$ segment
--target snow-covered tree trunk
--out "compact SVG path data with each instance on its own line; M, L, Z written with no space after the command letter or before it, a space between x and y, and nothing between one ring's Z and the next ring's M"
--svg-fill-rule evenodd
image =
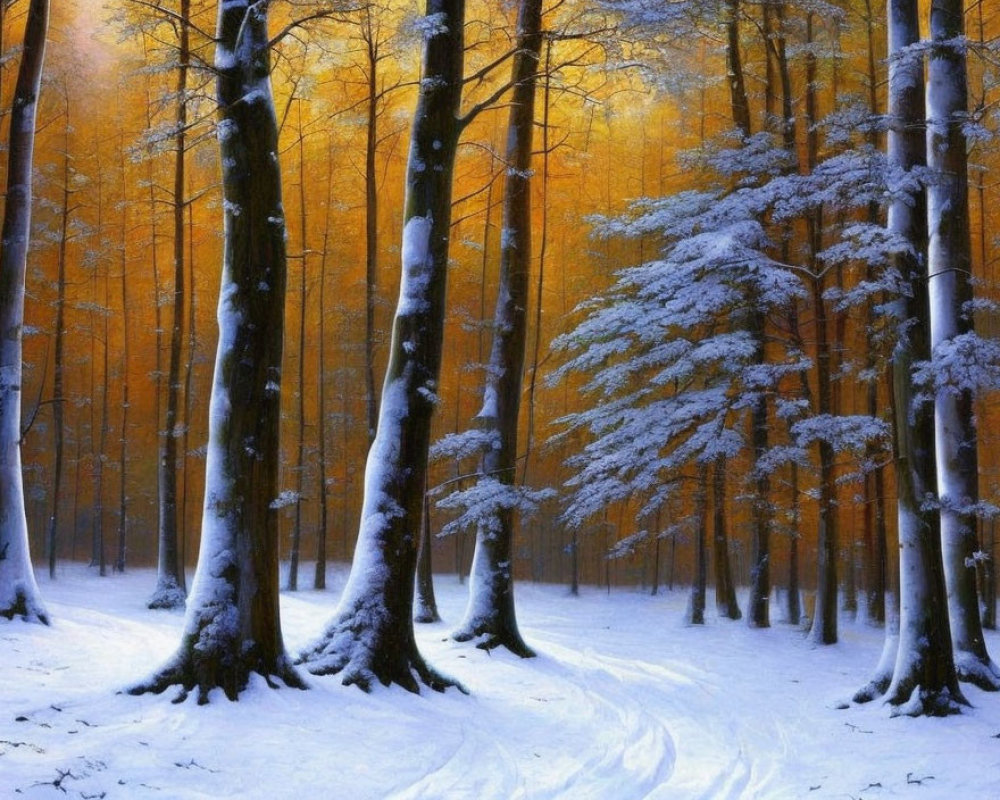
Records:
M416 646L412 617L415 567L421 520L432 414L436 402L441 356L450 231L453 166L461 125L458 115L463 83L464 37L464 0L428 0L426 5L422 74L407 163L403 237L401 252L402 274L376 436L368 455L360 530L351 572L339 606L321 638L301 655L307 669L316 674L342 673L343 682L368 690L375 681L419 692L419 681L441 691L452 683L428 667Z
M932 45L929 56L927 92L927 131L928 163L932 176L927 190L929 227L928 273L931 343L933 356L947 358L955 340L973 333L972 309L971 245L968 200L968 166L965 133L968 96L964 15L964 3L959 0L933 0L930 7L930 30ZM960 679L970 681L985 689L1000 690L1000 669L990 660L983 636L976 583L975 558L978 547L975 514L970 507L978 501L977 433L974 418L974 398L970 388L944 387L935 394L935 431L938 493L940 498L942 547L955 663Z
M935 492L935 470L933 416L927 404L915 405L912 371L913 362L930 357L927 331L929 316L927 288L921 272L927 240L926 200L923 190L897 195L888 208L888 229L908 247L897 257L897 269L910 290L892 304L891 314L901 333L892 362L897 470L900 588L899 645L885 699L905 714L950 714L964 701L957 683L950 640L938 514L925 506L925 498ZM891 0L887 6L890 68L888 108L888 157L890 166L909 173L926 163L926 141L921 127L924 120L923 65L920 55L912 50L919 41L918 0ZM887 626L887 638L892 636L891 626Z
M21 466L22 339L27 255L29 244L32 201L32 166L37 110L49 17L49 0L31 0L28 11L22 51L11 112L6 193L0 254L0 411L0 617L11 619L16 616L28 621L48 623L48 615L42 603L31 565Z
M180 561L178 538L178 443L180 435L180 376L183 338L183 316L185 297L184 263L185 259L184 217L185 209L187 127L187 87L191 56L189 23L191 11L190 0L180 0L177 24L178 46L177 53L176 126L173 195L173 250L174 284L173 309L168 368L166 413L163 429L160 433L160 448L158 466L158 557L157 584L147 605L151 608L180 608L184 606L186 589L183 567Z
M211 401L201 548L181 644L173 659L155 676L131 691L159 691L178 683L185 693L197 686L200 702L206 702L211 688L221 688L230 699L237 699L253 672L298 687L303 686L283 648L278 603L278 491L280 392L286 276L285 226L277 148L277 127L271 90L266 3L243 0L221 0L219 10L216 67L225 224L224 256L218 314L220 331Z
M521 0L517 24L517 41L512 70L513 88L507 132L507 172L504 187L499 282L491 350L482 410L478 414L483 430L492 436L483 458L484 479L497 482L504 490L513 491L517 481L518 424L527 334L527 312L531 250L531 168L537 70L541 48L541 0ZM486 649L501 646L522 657L535 655L523 640L518 629L514 603L513 552L516 512L515 503L502 503L492 511L493 519L479 524L470 577L469 603L463 620L452 635L458 641L475 639Z

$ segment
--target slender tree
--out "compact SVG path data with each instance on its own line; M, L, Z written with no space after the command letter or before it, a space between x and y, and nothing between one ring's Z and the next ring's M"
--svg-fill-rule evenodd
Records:
M522 0L519 6L516 49L512 69L512 91L506 154L507 173L504 188L499 282L493 330L493 339L483 403L478 416L481 430L489 440L483 458L480 485L489 484L495 501L477 523L476 544L470 576L469 600L464 619L452 635L458 641L477 640L484 649L502 646L523 658L534 655L519 633L514 605L513 552L516 513L523 502L523 493L517 486L517 460L520 406L526 345L531 243L531 170L537 75L542 41L542 0Z
M343 682L368 690L374 682L398 684L417 693L421 682L440 691L452 683L429 667L416 647L412 617L415 569L422 514L430 430L440 368L451 215L452 179L458 139L463 126L459 113L463 80L465 4L463 0L428 0L423 24L424 42L420 90L414 116L407 167L401 255L402 275L376 436L368 455L361 524L350 577L337 611L319 640L303 653L302 660L313 674L341 673Z
M0 253L0 423L0 617L10 619L16 616L32 622L48 623L48 615L42 603L31 565L21 466L22 345L26 268L31 226L32 192L32 170L37 114L49 18L49 0L30 0L11 114L7 166L7 181Z
M301 689L304 685L286 655L282 639L278 603L278 482L281 367L286 279L285 225L277 151L277 125L271 88L266 3L243 0L222 0L219 5L216 65L225 222L223 274L218 313L220 332L210 407L210 423L201 547L182 639L177 653L155 676L133 688L131 692L160 691L179 683L183 696L197 686L199 702L207 702L210 689L221 688L230 699L237 699L253 672Z

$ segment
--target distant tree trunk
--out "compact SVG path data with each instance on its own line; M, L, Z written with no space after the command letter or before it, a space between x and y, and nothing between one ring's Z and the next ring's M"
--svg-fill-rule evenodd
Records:
M838 640L838 581L837 574L838 540L837 496L834 447L825 437L818 441L819 461L819 480L818 539L817 548L818 572L815 610L809 637L816 644L832 644ZM821 418L834 413L832 377L834 367L829 332L828 309L825 298L824 268L818 262L818 254L822 249L823 211L822 204L807 218L812 279L812 302L815 319L815 352L817 382L816 409ZM806 54L806 86L807 165L811 171L818 163L818 132L815 125L818 116L816 105L816 56L810 49ZM813 14L810 10L807 14L807 42L813 44Z
M708 465L698 465L693 511L694 555L695 559L690 601L687 620L689 624L700 625L705 623L706 593L708 560L707 549L707 515Z
M122 325L123 335L121 369L122 396L121 413L121 429L119 439L119 510L117 552L114 568L116 572L124 572L127 554L128 515L127 488L128 433L130 398L129 389L130 319L128 289L126 272L128 249L128 202L124 139L122 134L120 143L121 159L120 167L122 176L121 237L119 242L121 275L120 280Z
M344 682L369 690L374 682L398 685L417 693L420 682L440 691L452 683L428 667L416 646L412 616L417 542L422 513L431 423L440 371L450 232L453 164L462 125L458 117L463 81L464 39L464 0L428 0L425 11L435 24L425 33L422 76L410 143L401 254L402 276L376 436L368 455L361 525L350 577L338 610L320 639L301 656L308 670L316 674L342 673Z
M976 560L979 582L979 593L983 628L993 630L997 629L997 589L995 547L995 518L981 521L981 548L985 557ZM977 188L980 226L979 235L980 263L985 266L988 262L988 245L990 229L987 219L987 207L985 193L985 175L978 182ZM983 7L983 3L977 3L976 8L978 35L978 42L984 46L987 41ZM981 92L976 111L982 113L985 109L988 84L991 79L986 71L980 74Z
M866 601L866 615L869 623L884 624L886 620L886 586L888 575L888 561L886 497L884 467L880 464L866 474L864 481L864 582ZM879 384L885 370L878 369L875 336L875 302L868 302L865 312L865 370L871 376L866 385L867 413L874 418L880 416L879 399ZM875 35L873 0L865 0L868 111L874 119L880 112L878 97L879 76L876 64ZM868 208L868 222L873 225L879 222L879 205L873 201ZM867 137L867 142L874 151L879 147L880 133L873 126ZM879 453L873 444L866 450L866 460L878 461ZM876 276L870 265L866 270L866 280L874 281Z
M713 509L713 531L716 603L719 615L738 621L742 615L737 601L729 557L729 545L726 518L726 478L727 460L724 455L719 455L713 463L712 499Z
M527 312L531 255L531 171L537 71L541 48L541 0L521 0L517 24L517 43L512 70L513 87L506 141L507 174L504 189L499 283L493 329L493 340L480 419L482 429L494 435L495 441L483 456L483 476L510 491L517 485L517 458L519 418L527 334ZM518 631L514 601L513 550L516 510L509 504L494 510L492 520L479 524L471 572L469 599L465 617L452 636L458 641L479 640L479 646L488 650L501 645L522 658L534 656Z
M430 505L425 492L424 509L421 524L421 532L418 556L416 582L416 595L414 621L420 623L430 623L437 622L441 619L437 606L434 590L433 578L431 522L430 517Z
M52 512L49 519L46 541L50 579L55 577L59 528L59 512L62 495L64 463L64 392L66 277L68 232L71 207L69 135L71 130L69 94L65 98L64 113L65 117L62 180L62 205L60 215L60 236L59 241L53 383L53 455Z
M11 112L6 193L0 254L0 424L0 617L11 619L16 616L28 621L48 624L49 619L36 584L30 558L21 465L22 339L27 255L31 229L32 191L32 167L38 99L40 92L49 16L49 0L30 0L22 51Z
M927 99L928 165L933 175L927 189L929 226L928 272L931 346L935 355L955 339L973 333L973 318L968 306L973 301L971 244L968 199L968 165L965 126L968 101L964 8L962 0L934 0L930 7L931 50L929 56ZM971 390L947 388L935 393L935 435L937 462L937 485L941 506L941 536L952 642L958 677L987 690L1000 690L1000 670L988 654L982 630L976 583L975 555L979 548L975 512L968 507L978 501L978 465L974 399Z
M280 679L290 686L303 687L284 650L279 616L278 513L274 501L278 495L280 392L286 279L285 226L277 148L277 125L271 91L266 8L246 0L225 0L220 6L215 64L218 72L219 135L225 217L224 256L219 304L219 341L211 399L205 498L200 555L181 643L177 653L157 675L130 691L159 691L179 683L184 694L197 687L200 702L207 702L209 690L219 687L234 701L246 686L251 672Z
M923 500L936 488L933 420L928 403L914 407L912 364L931 357L927 331L929 317L927 285L922 275L921 255L927 251L926 198L922 191L911 197L895 199L888 208L888 230L910 244L911 251L898 254L899 274L910 284L910 294L895 301L890 315L902 332L893 357L893 400L897 462L898 522L900 550L900 601L899 646L886 699L904 714L952 714L964 700L958 685L951 646L938 514L926 508ZM900 57L905 50L920 41L917 0L888 0L889 57L889 114L888 155L890 164L909 172L926 164L926 144L924 136L923 65L919 59Z
M801 610L799 580L800 508L798 466L794 461L790 466L790 489L791 498L790 521L792 528L789 535L788 569L786 614L788 623L796 626L800 624L802 614Z
M302 500L305 482L305 375L306 325L308 237L304 141L304 133L301 114L301 99L297 99L298 138L297 145L299 164L299 220L301 253L300 270L298 329L299 352L297 381L298 391L297 414L298 422L295 508L287 588L291 591L298 590L298 571L302 534Z
M365 177L365 261L366 265L365 342L365 382L367 439L369 448L374 441L378 422L378 399L376 393L375 370L376 320L378 298L378 201L377 166L376 162L378 143L378 67L380 59L376 35L372 29L371 8L369 4L365 9L367 21L364 36L367 60L367 101Z
M329 505L327 481L326 416L326 360L325 356L326 340L326 306L325 301L327 262L330 240L333 176L332 155L328 153L326 185L327 201L325 207L323 245L320 262L318 296L318 332L319 340L317 358L317 385L318 406L317 411L318 461L317 496L319 500L320 522L317 534L316 558L313 587L318 590L326 588L328 526L329 522Z
M159 490L157 586L147 604L149 608L176 608L185 605L185 583L182 565L179 560L178 533L178 497L177 488L180 393L180 375L183 339L183 316L185 297L184 254L184 224L187 114L187 87L191 56L189 34L191 0L180 0L178 34L176 127L173 194L174 232L173 254L174 278L174 297L167 384L167 399L164 430L160 432L160 449L158 472Z
M651 585L651 595L655 596L659 593L660 579L660 565L661 543L660 533L661 521L661 508L657 508L654 526L654 554Z

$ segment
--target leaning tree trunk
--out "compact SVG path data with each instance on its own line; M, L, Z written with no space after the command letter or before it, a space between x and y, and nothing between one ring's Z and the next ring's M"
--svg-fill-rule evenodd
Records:
M967 83L964 5L960 0L933 0L930 15L932 47L929 57L927 96L928 165L933 177L928 186L929 243L928 258L931 345L933 354L948 352L953 341L973 333L970 223L969 218L967 145L963 127L967 117ZM970 388L948 387L935 392L935 434L937 461L937 483L941 506L941 536L954 658L959 677L987 690L1000 690L1000 668L990 660L983 635L976 582L977 522L971 507L978 499L977 431L974 416L974 395Z
M180 398L180 374L183 338L183 315L185 295L184 274L184 210L187 115L187 86L191 55L189 37L190 0L180 0L178 34L179 38L178 61L177 105L173 194L174 236L173 251L174 273L174 299L168 370L166 415L160 443L158 470L159 501L158 516L158 566L156 587L147 605L151 608L180 608L185 604L185 582L182 564L179 557L178 530L178 490L177 481Z
M277 148L277 125L271 91L266 9L248 0L224 0L220 4L216 61L225 224L223 273L218 312L220 330L211 400L201 547L182 640L176 655L158 674L131 691L159 691L178 683L185 694L197 686L200 702L207 702L209 690L219 688L235 701L253 673L303 687L285 652L280 628L278 557L278 489L280 393L286 275L285 226Z
M431 670L417 649L412 618L415 568L422 512L431 419L436 401L441 360L450 231L453 165L462 124L458 117L463 81L464 35L464 0L427 0L426 9L429 24L425 33L422 75L407 164L400 294L395 316L376 435L368 455L361 523L352 569L338 609L320 639L303 653L302 660L313 674L342 673L343 682L368 690L376 680L385 685L395 683L417 693L421 682L440 691L453 683Z
M536 83L542 39L541 28L542 0L521 0L517 25L517 42L512 71L513 90L507 132L507 173L504 187L499 280L493 339L483 403L479 418L492 443L483 458L483 480L495 482L509 492L516 492L519 415L526 344L531 242L531 171ZM465 617L452 636L458 641L477 640L484 650L502 646L523 658L534 655L519 633L514 605L513 546L515 523L514 502L493 509L492 519L479 523L470 577L469 599Z
M11 112L8 158L7 187L0 254L0 423L0 617L11 619L16 616L28 621L48 623L48 615L42 603L31 565L21 466L22 340L27 252L29 244L32 200L32 165L37 107L40 90L49 15L49 0L30 0L21 58Z
M910 197L898 197L889 205L888 230L910 246L897 256L897 269L910 290L894 302L890 313L901 332L892 363L894 420L897 474L900 586L899 644L891 679L886 691L887 701L906 714L952 714L964 700L957 682L950 640L938 514L925 506L925 498L935 490L935 477L933 417L926 403L915 407L912 374L913 363L931 356L926 330L929 317L927 286L921 275L921 255L927 250L926 201L923 190ZM890 0L888 7L890 68L888 156L890 164L907 172L921 167L926 163L926 144L921 127L924 120L923 65L920 59L903 55L919 41L918 0ZM887 626L887 638L892 636L892 626Z

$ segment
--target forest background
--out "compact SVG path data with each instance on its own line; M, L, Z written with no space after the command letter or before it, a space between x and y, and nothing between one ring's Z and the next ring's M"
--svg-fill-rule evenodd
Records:
M163 439L176 439L180 551L187 566L194 564L202 507L207 413L222 246L221 197L210 70L215 3L191 0L183 27L169 3L59 4L54 10L36 147L36 205L25 317L25 494L35 563L88 559L100 571L154 563L157 555L158 459ZM349 560L357 532L373 399L383 371L391 315L397 292L403 177L422 36L417 3L385 3L296 26L277 46L273 82L279 118L290 266L284 375L282 556L314 560L322 544L332 559ZM559 438L557 420L588 407L580 375L555 383L545 380L564 358L549 345L580 322L579 304L610 286L618 269L652 258L659 236L594 236L594 215L615 219L637 198L662 197L706 185L704 161L678 159L682 152L710 148L733 131L725 14L651 35L648 28L624 28L594 3L559 2L545 14L550 36L543 51L533 203L536 244L527 364L530 401L522 411L522 482L559 489L580 470L566 461L585 444L579 428ZM739 4L739 50L754 131L766 131L781 99L765 42L782 42L787 78L783 92L797 121L794 146L805 165L812 147L825 157L882 135L861 113L885 108L885 8L872 0L833 3ZM650 585L691 581L699 496L694 464L656 520L636 516L645 501L631 493L603 496L596 513L566 517L566 493L549 499L520 527L514 573L531 580ZM504 113L481 114L464 136L457 167L446 344L435 424L436 437L466 429L480 408L500 249ZM969 49L972 266L981 299L996 299L996 40L1000 20L982 2L968 4L967 35L989 46ZM894 490L886 442L874 450L866 443L862 453L837 453L840 576L848 606L871 584L878 518L874 474L883 473L882 499L891 506ZM888 418L885 351L871 351L870 302L850 306L827 293L819 303L831 331L833 414L867 415L874 385L876 418ZM803 561L802 587L813 588L817 547L816 456L811 449L795 489L785 472L775 483L776 534L772 574L786 575L793 540ZM731 488L710 502L727 517L727 549L737 584L751 583L751 513L739 479L749 468L745 452L730 460ZM476 76L510 48L515 10L511 4L472 3L467 74ZM980 497L997 494L996 394L978 394ZM0 109L8 106L25 2L0 2ZM434 540L436 569L466 574L472 550L469 531ZM849 258L824 276L824 288L849 294L867 280L863 265ZM175 326L182 330L177 418L167 423L169 346ZM798 341L806 354L817 349L816 297L797 300ZM433 468L430 485L459 485L468 467L442 458ZM308 12L306 3L274 3L275 30ZM488 98L503 78L486 75L469 83L473 98ZM183 90L178 87L181 41L186 30L189 66ZM987 339L997 332L989 309L977 313L978 331ZM993 553L993 520L984 520L980 536L987 556ZM811 397L819 391L818 358L806 374ZM441 530L451 512L431 509L432 530ZM887 538L894 540L895 514L882 513ZM178 264L185 288L175 316ZM373 320L366 319L368 287L374 289ZM881 575L895 572L890 545ZM178 184L177 147L186 162Z

